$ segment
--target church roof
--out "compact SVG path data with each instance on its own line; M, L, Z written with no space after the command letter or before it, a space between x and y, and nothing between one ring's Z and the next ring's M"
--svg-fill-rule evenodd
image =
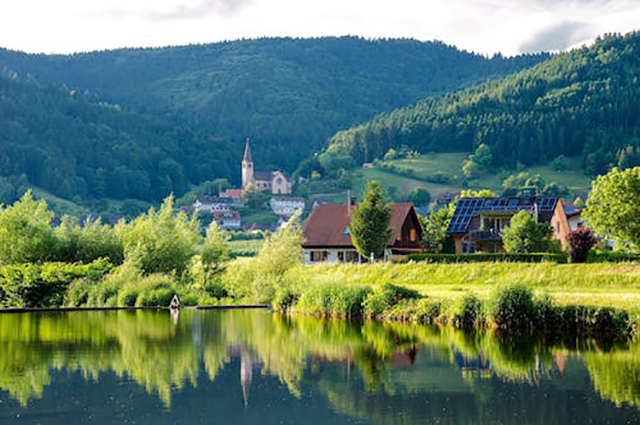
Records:
M245 147L244 157L243 158L243 162L253 162L249 144L249 139L247 139Z

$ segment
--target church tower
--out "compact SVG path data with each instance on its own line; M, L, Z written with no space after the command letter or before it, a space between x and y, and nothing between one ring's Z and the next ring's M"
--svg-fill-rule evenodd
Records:
M242 188L245 189L247 185L254 182L254 166L249 145L249 139L247 139L245 149L244 155L242 163Z

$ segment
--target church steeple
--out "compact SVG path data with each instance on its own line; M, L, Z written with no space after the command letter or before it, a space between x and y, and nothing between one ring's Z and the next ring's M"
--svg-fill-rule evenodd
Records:
M249 138L247 138L242 164L242 189L246 188L249 184L254 182L254 166L251 154L249 143Z
M253 162L252 159L251 152L249 144L249 138L247 138L245 148L243 159L243 162Z

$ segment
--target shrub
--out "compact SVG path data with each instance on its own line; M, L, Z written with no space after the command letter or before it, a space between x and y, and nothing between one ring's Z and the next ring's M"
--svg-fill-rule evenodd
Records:
M365 316L374 317L380 315L402 300L409 299L415 299L420 298L419 292L403 287L394 285L390 283L385 283L371 293L363 303Z
M229 296L227 289L219 282L215 282L205 285L204 291L207 295L214 298L219 299L225 298Z
M71 284L70 284L66 293L64 296L64 305L70 307L78 307L86 305L88 301L91 292L96 284L96 282L85 278L74 280Z
M571 258L573 263L583 263L586 261L588 253L597 242L597 239L592 230L587 227L582 227L570 232L567 237L570 249L569 250Z
M332 284L326 285L315 285L310 288L301 295L298 302L295 306L296 311L324 316L355 317L362 315L363 308L363 304L371 292L370 287L352 286L343 286Z
M271 306L277 311L282 312L286 312L294 306L298 301L301 296L289 287L284 287L277 290L273 301Z
M433 263L464 263L487 262L524 262L531 263L544 262L567 263L567 257L563 254L541 253L489 253L467 254L445 254L423 253L408 254L408 259L414 261L423 261Z
M88 265L81 265L57 263L31 264L23 264L0 267L0 285L3 295L0 300L3 307L18 307L25 308L48 307L57 307L63 305L66 291L73 281L84 278L93 282L97 281L113 267L108 261L103 259L94 262Z
M501 287L495 292L492 298L491 312L492 318L496 326L501 329L516 330L523 330L530 329L537 319L537 313L532 291L528 286L521 284L514 284Z
M453 316L453 322L455 326L463 328L469 328L482 325L484 322L484 306L482 301L475 294L467 293L459 301Z
M592 251L594 250L588 252L587 258L587 262L592 263L615 262L640 262L640 254L619 252L609 251Z
M549 251L549 242L553 233L551 226L547 223L540 223L528 212L523 210L512 216L510 226L504 229L503 234L503 242L505 250L512 253L521 253L544 252Z

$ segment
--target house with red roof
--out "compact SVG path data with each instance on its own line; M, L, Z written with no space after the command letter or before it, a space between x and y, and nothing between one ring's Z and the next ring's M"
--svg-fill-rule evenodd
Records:
M366 260L359 255L353 244L349 228L352 213L359 207L354 204L328 204L315 206L303 227L305 241L302 246L303 250L303 260L305 264L339 263L345 262L358 263ZM384 256L405 254L421 251L421 240L423 232L419 219L414 207L411 203L390 204L392 211L392 215L389 226L393 233L388 243Z

